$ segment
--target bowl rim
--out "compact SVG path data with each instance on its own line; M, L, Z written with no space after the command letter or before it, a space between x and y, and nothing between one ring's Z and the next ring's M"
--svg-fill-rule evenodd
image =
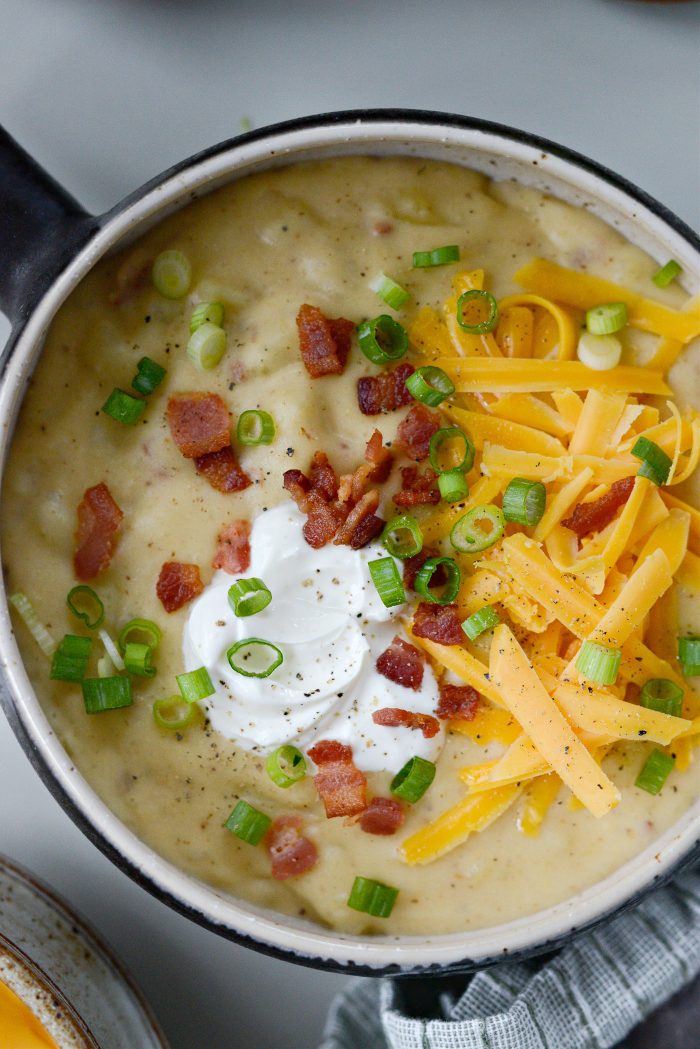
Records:
M574 933L589 928L637 902L650 889L676 872L680 864L700 854L700 806L694 806L659 839L602 882L546 910L499 926L436 937L432 944L426 937L355 937L326 931L317 926L291 927L291 919L225 896L162 859L121 823L78 774L47 722L21 661L12 632L3 580L0 580L0 664L8 688L0 691L0 698L12 727L37 771L67 813L100 850L143 888L202 926L262 953L326 970L365 975L420 975L464 971L510 958L530 957L566 942ZM579 153L537 135L481 119L421 110L380 109L365 111L352 110L299 118L251 131L208 148L166 170L127 197L99 219L97 231L46 292L24 327L10 338L0 390L0 419L12 418L49 322L71 289L112 245L196 196L269 162L295 162L294 151L314 146L329 149L360 140L369 154L380 141L413 139L419 146L416 155L426 155L427 142L445 145L452 134L474 149L498 145L504 156L541 164L541 169L578 185L587 181L613 206L631 202L687 257L700 259L700 239L683 221L633 183ZM5 458L11 427L3 426L0 453ZM627 869L648 867L643 877Z

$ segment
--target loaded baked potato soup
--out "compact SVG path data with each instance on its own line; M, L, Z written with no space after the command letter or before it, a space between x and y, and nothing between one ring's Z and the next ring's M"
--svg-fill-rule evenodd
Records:
M103 260L65 303L52 327L18 421L3 491L3 563L23 657L51 724L86 779L127 826L180 869L236 897L348 932L426 934L495 925L565 900L615 871L667 829L697 796L700 650L700 522L694 479L700 451L697 302L688 301L673 259L663 268L591 214L511 182L496 183L459 167L425 160L352 158L296 165L248 177L187 206L120 254Z

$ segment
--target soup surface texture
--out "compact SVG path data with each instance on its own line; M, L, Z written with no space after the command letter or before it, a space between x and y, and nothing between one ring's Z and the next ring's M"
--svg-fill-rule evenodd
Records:
M700 772L686 739L663 790L655 797L634 783L653 746L579 728L601 742L594 754L622 800L597 820L544 765L538 777L503 785L503 815L423 862L407 862L401 846L468 795L460 770L495 761L521 734L512 711L461 723L433 717L443 668L425 661L420 688L414 691L376 672L376 658L398 636L433 658L405 629L417 596L391 610L384 607L370 581L366 562L389 556L377 536L360 549L329 543L315 550L301 536L306 518L283 485L285 471L308 473L313 453L324 451L338 476L356 472L375 428L396 456L390 480L379 484L381 518L407 512L423 523L449 503L400 508L391 503L409 460L397 432L415 400L382 414L364 415L358 407L357 380L382 371L361 352L354 333L344 372L312 378L301 359L296 318L302 303L354 324L387 313L409 330L411 366L441 363L419 335L429 307L439 318L456 274L479 291L478 269L496 301L522 290L514 275L536 256L615 283L681 311L687 298L677 283L659 291L650 281L658 265L592 214L511 182L495 183L463 168L425 160L355 157L279 168L222 188L165 220L134 246L100 262L66 302L53 324L21 410L3 488L2 551L8 593L26 593L50 633L94 636L88 678L94 678L103 643L66 608L66 595L77 582L74 567L76 511L87 489L104 484L123 514L110 561L90 582L105 605L104 627L115 641L125 623L138 616L158 623L163 637L152 656L157 675L134 677L132 706L88 716L78 683L49 679L49 663L21 622L16 629L24 660L50 723L87 781L127 826L175 866L233 896L351 933L436 934L494 925L542 910L597 883L656 840L697 798ZM557 679L583 637L552 625L525 578L509 589L498 564L455 553L444 534L429 545L460 563L467 612L494 605L502 631ZM326 817L308 751L322 738L348 745L369 797L391 798L392 778L413 755L436 764L435 780L416 804L401 801L403 824L394 834L368 834L358 818ZM218 394L231 415L235 455L252 484L235 492L217 491L176 446L168 404L182 393ZM530 411L551 419L546 440L568 446L587 391L512 393L459 392L460 376L444 364L459 389L453 404L491 419L497 396L504 426L540 426ZM272 877L269 839L252 846L223 825L241 798L268 817L299 816L294 828L318 853L311 868L287 878ZM175 676L206 666L216 689L191 725L174 732L154 723L153 702L178 692ZM192 312L201 301L223 303L227 348L217 366L201 371L187 354ZM146 356L167 370L135 425L124 425L100 410L114 388L127 390L139 360ZM606 543L599 540L575 585L608 605L633 570L627 546L613 565L599 564ZM557 357L558 335L540 306L523 306L488 337L502 348L528 323L531 352ZM286 662L268 678L243 676L228 664L229 645L252 636L277 643ZM164 563L199 565L204 591L176 611L166 612L155 588ZM222 532L234 520L250 523L253 567L231 574L211 566ZM169 250L183 252L192 267L187 292L170 300L151 281L152 260ZM226 602L232 577L260 577L273 594L269 609L241 620ZM632 389L626 428L618 411L616 443L668 416L664 400ZM347 907L357 875L400 890L386 919ZM284 790L266 772L266 759L282 743L295 743L306 756L307 776ZM273 442L245 445L235 437L238 417L252 408L274 418ZM698 401L691 347L669 375L682 411ZM604 495L613 482L638 471L627 447L624 470L583 484L559 521L584 498ZM699 630L694 593L675 584L662 600L678 602L681 634ZM503 439L476 436L477 465L468 475L470 486L499 473L479 463L500 442L514 452L511 428ZM630 328L621 333L626 364L655 352L658 336ZM399 311L387 306L369 286L382 271L411 293ZM387 708L426 714L428 730L376 724L371 714ZM635 482L650 528L638 527L636 552L669 508ZM414 269L413 252L458 244L459 262ZM570 456L567 477L540 471L551 499L586 466ZM492 633L460 646L487 667ZM636 704L640 682L629 677L611 687ZM684 463L695 437L690 414L680 452ZM689 678L683 711L688 722L697 714ZM554 534L572 557L579 556L559 523ZM500 508L507 477L484 500ZM506 536L532 537L534 529L508 524ZM583 313L573 304L566 315L578 334ZM470 580L479 571L485 597L480 599ZM546 634L548 646L534 654L531 641ZM668 490L694 502L688 486ZM440 424L469 426L446 413ZM640 646L648 622L634 627ZM449 672L441 683L465 684Z

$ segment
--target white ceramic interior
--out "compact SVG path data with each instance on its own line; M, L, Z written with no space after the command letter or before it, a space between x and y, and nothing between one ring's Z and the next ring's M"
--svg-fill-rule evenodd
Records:
M567 151L523 134L458 117L390 112L313 118L257 133L211 151L152 185L107 216L102 228L49 289L18 338L0 390L0 419L4 422L0 453L4 462L12 427L50 320L68 294L101 256L135 237L169 213L226 182L263 169L297 161L350 154L405 155L444 160L480 170L495 179L515 179L595 212L662 263L672 256L682 264L689 289L700 281L700 251L693 235L661 207L614 176ZM700 838L700 801L673 828L615 874L572 899L528 917L499 926L442 936L361 938L328 931L304 921L266 911L229 896L185 874L161 858L121 824L80 775L52 731L29 682L14 639L4 592L0 601L0 658L14 703L11 719L46 780L69 812L109 856L149 889L202 924L259 949L312 965L370 973L434 971L451 967L468 967L515 953L539 951L629 903L675 868L697 845Z

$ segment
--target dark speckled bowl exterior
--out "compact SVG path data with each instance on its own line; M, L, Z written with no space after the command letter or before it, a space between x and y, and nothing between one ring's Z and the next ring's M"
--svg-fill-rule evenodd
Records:
M102 217L90 216L0 130L0 198L4 215L0 228L0 257L11 262L0 271L0 305L12 322L12 334L0 360L0 453L3 463L20 403L50 320L71 290L103 254L136 238L166 215L228 181L265 168L300 160L354 154L425 156L473 167L496 178L515 178L596 213L661 262L675 256L691 279L700 279L700 239L662 205L619 176L568 149L525 132L463 116L420 111L374 110L335 113L300 119L250 132L198 154L154 179ZM655 843L605 881L551 909L498 927L443 936L362 938L339 934L238 901L183 873L154 854L119 822L82 779L52 732L21 664L4 593L0 594L0 668L4 676L0 699L15 733L48 788L83 832L123 871L157 897L204 926L247 947L290 961L349 974L427 976L470 971L509 957L529 957L558 947L577 933L636 903L643 895L700 856L700 803Z

